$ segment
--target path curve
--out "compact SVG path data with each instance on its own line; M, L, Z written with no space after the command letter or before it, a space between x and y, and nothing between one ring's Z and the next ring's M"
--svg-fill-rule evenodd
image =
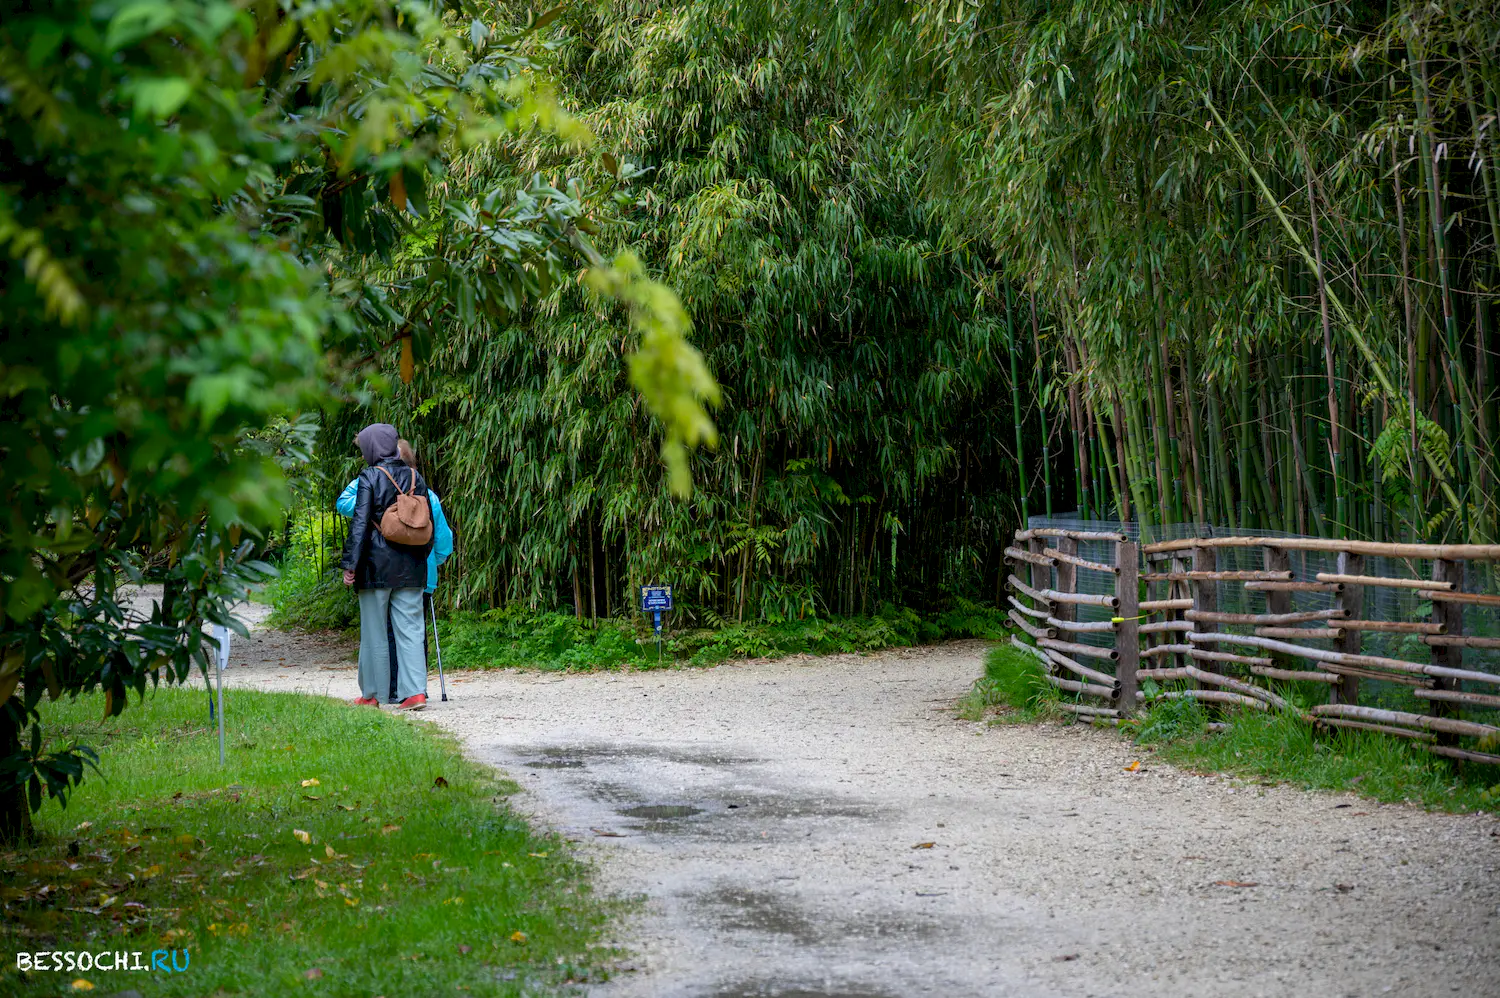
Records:
M910 996L1479 996L1500 992L1500 823L1492 816L1458 816L1183 771L1149 760L1133 774L1125 769L1138 753L1114 733L1056 726L983 725L955 720L952 702L981 671L982 644L969 642L892 653L732 664L704 670L570 675L507 671L449 675L450 702L434 702L424 717L460 735L474 756L506 771L525 787L515 804L562 831L597 862L603 889L648 899L613 940L637 954L594 998L906 998ZM231 685L353 696L352 657L347 643L259 631L232 654Z

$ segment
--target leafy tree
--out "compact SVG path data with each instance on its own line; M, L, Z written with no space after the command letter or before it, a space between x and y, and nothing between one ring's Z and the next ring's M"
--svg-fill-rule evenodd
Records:
M524 296L588 266L591 283L627 308L641 339L631 370L648 406L659 414L678 489L685 489L685 447L714 436L702 404L716 389L685 337L687 321L674 296L644 278L628 257L610 267L588 241L591 206L576 183L566 192L538 181L477 204L431 204L455 162L483 150L513 157L544 133L579 148L590 138L555 102L535 33L546 17L505 35L474 6L364 0L236 4L211 0L66 0L8 11L0 19L0 399L0 472L7 512L0 530L0 839L20 835L45 794L65 799L95 755L84 746L47 746L41 729L41 699L104 689L108 715L155 682L180 682L211 661L205 623L236 625L228 611L268 569L255 558L258 537L281 520L290 497L283 466L304 445L317 409L382 386L363 382L372 360L395 353L404 378L437 347L428 314L454 305L441 294L450 272L482 264L490 270L478 287L516 309ZM397 311L393 274L433 290L426 310ZM131 604L126 585L163 579L163 599Z

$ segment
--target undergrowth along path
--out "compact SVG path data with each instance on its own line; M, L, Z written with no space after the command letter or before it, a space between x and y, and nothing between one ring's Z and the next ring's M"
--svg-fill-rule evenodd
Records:
M527 788L517 802L580 843L599 863L602 888L648 898L640 916L620 926L616 941L639 953L634 968L589 992L599 998L743 998L771 994L890 998L918 995L1465 995L1491 993L1500 981L1500 821L1489 815L1453 815L1180 770L1152 759L1112 732L1044 725L989 725L956 720L953 702L982 670L983 644L967 642L879 654L739 663L701 670L576 674L503 671L450 676L450 702L434 701L424 717L458 733L475 757L502 767ZM298 661L285 636L258 633L229 674L234 684L352 695L352 674L329 662Z

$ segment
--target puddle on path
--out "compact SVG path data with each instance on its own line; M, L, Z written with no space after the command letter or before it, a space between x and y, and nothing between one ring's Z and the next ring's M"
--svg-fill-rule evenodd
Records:
M703 809L685 805L651 804L622 809L617 812L623 816L648 820L668 820L688 817L703 813Z
M696 904L707 911L720 928L786 937L805 947L859 940L892 940L904 943L937 937L940 927L937 921L890 912L804 913L792 896L734 886L727 886L696 895Z
M748 981L729 985L708 994L704 998L898 998L888 992L871 990L849 990L837 985L838 990L811 988L804 986L784 986L762 981Z

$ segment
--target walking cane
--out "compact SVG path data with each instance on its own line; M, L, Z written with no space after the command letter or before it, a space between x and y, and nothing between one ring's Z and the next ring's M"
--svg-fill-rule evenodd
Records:
M434 646L440 678L441 698L442 702L447 702L446 688L441 659L441 651L434 603L429 593L428 599L431 612Z

